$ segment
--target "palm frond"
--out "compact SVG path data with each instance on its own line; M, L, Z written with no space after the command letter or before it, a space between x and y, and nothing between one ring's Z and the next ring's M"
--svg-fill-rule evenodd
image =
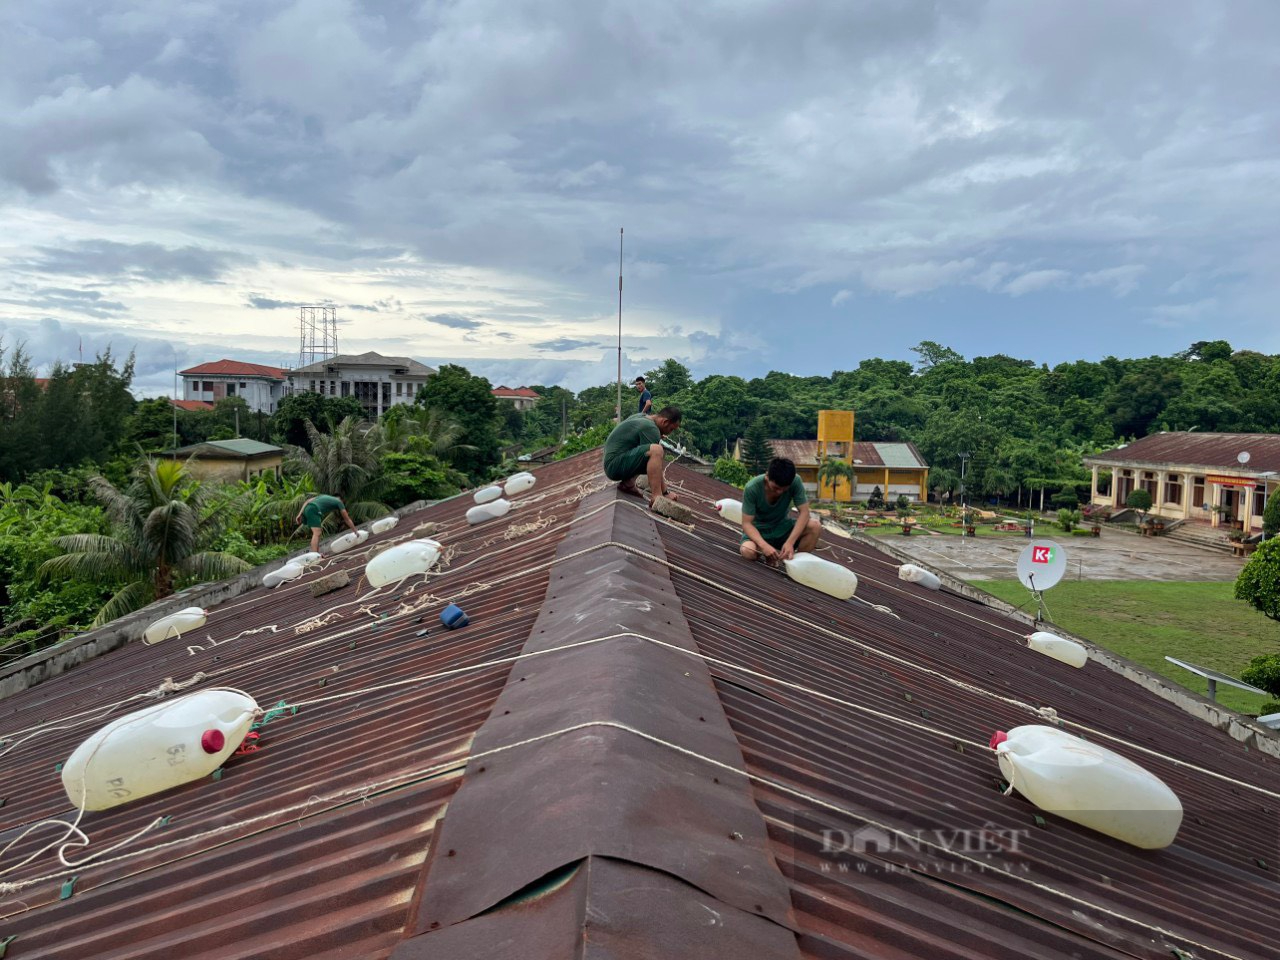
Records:
M200 526L198 517L188 504L175 500L170 500L155 507L148 515L143 527L143 535L149 551L162 565L175 565L195 551Z
M136 548L114 538L95 534L80 534L56 538L53 545L68 552L45 561L39 568L37 575L41 584L53 578L73 578L92 583L107 583L138 576L147 570L146 560Z
M137 580L128 584L114 594L99 611L93 622L93 627L101 626L119 617L145 607L155 599L153 586L147 580Z
M253 565L230 554L216 551L209 551L188 556L176 568L185 579L189 578L199 582L204 582L224 579L251 570Z

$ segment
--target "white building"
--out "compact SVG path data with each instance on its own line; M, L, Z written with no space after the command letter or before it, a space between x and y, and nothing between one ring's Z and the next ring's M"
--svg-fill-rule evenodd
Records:
M281 368L224 359L201 364L180 372L183 382L183 400L213 402L228 397L238 396L245 400L251 411L272 414L285 394L288 374Z
M412 404L418 390L436 370L408 357L388 357L371 351L358 355L339 355L288 372L289 391L294 393L313 392L326 396L353 397L360 401L369 417L377 417L395 404Z
M517 410L525 411L534 407L541 398L537 392L526 387L512 388L503 385L492 389L491 393L496 399L510 402Z

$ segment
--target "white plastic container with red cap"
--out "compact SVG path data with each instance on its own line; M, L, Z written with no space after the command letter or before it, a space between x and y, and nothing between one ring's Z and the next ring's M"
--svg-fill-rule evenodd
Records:
M218 688L190 693L122 717L100 729L76 748L61 770L62 781L72 805L90 810L103 810L209 776L240 746L253 723L258 704L242 691Z
M912 563L901 564L898 570L899 580L915 583L930 590L939 590L941 586L940 578L932 572Z
M856 575L850 570L837 564L809 553L799 553L792 560L784 561L785 572L795 581L840 599L849 599L855 594L858 583Z
M717 501L714 506L724 520L731 523L740 525L742 521L742 505L741 501L730 498L725 498Z
M441 552L439 544L431 540L412 540L389 549L370 560L365 569L365 575L371 586L377 587L400 581L410 576L426 573L438 560Z
M496 519L506 515L511 510L511 502L505 499L497 499L470 508L465 515L469 524L475 525L492 519Z
M154 621L145 630L143 636L144 643L151 645L168 639L180 637L186 632L203 627L207 621L207 611L200 607L193 607L183 609Z
M367 540L370 533L366 530L358 530L360 531L349 532L341 536L334 539L329 545L329 549L331 553L336 554L346 551Z
M516 496L533 488L536 484L536 477L528 471L522 471L507 478L503 486L503 494L507 497Z
M396 527L398 523L399 518L395 516L387 516L373 522L370 526L370 531L374 534L381 534L387 532Z
M1088 653L1086 648L1078 643L1045 631L1037 631L1027 636L1029 648L1073 667L1080 668L1088 663Z
M1025 725L994 734L991 740L1002 773L1013 789L1041 809L1145 850L1167 847L1176 837L1183 815L1182 803L1169 787L1155 775L1113 751L1054 727L1039 725Z

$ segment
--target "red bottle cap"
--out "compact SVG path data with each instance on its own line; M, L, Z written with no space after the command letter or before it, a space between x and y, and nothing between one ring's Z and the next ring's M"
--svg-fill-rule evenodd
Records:
M201 738L201 746L206 753L215 754L221 751L225 745L225 737L221 730L215 729L209 729L204 732Z
M997 731L992 735L989 746L994 750L1000 744L1004 742L1008 739L1007 733L1003 731Z

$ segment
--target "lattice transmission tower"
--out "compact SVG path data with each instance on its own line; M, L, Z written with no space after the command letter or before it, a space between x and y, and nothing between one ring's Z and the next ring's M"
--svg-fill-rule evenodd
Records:
M299 368L337 356L338 351L336 306L299 306L300 340Z

